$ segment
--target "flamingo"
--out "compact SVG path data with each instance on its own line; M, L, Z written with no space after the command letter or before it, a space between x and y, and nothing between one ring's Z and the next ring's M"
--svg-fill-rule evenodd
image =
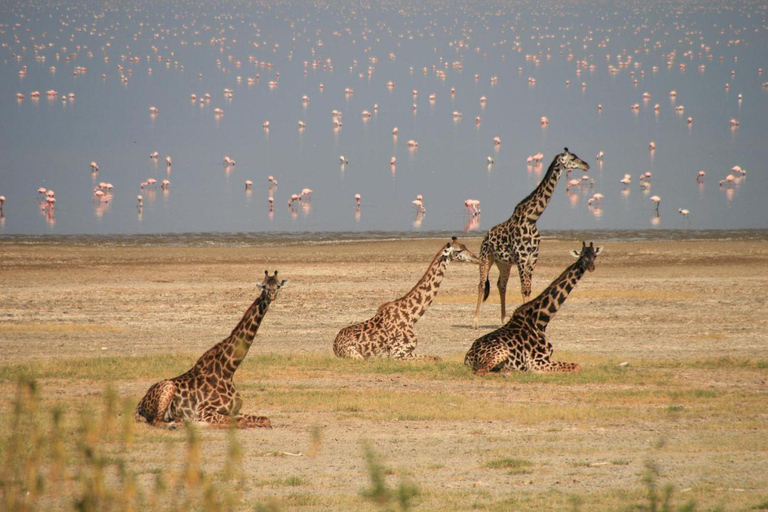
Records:
M417 195L416 199L412 201L412 204L417 207L418 211L421 213L425 212L425 207L423 203L423 197L421 194Z
M99 171L99 167L97 163L94 161L93 160L90 164L91 170L92 173L96 173Z
M395 138L397 136L399 129L398 131L398 127L394 127L392 130L392 134Z
M299 198L300 202L305 196L308 200L311 200L311 195L313 191L312 189L307 188L303 188L300 194L299 193Z
M697 173L697 178L696 178L698 182L702 182L706 174L706 172L702 170Z
M47 189L43 187L40 187L37 191L39 195L44 196L46 195Z
M266 130L268 130L270 125L270 123L267 119L267 121L264 121L263 125L262 123L262 127Z
M678 210L681 215L685 218L687 218L688 214L690 213L689 210L680 208L682 209L680 209Z
M143 207L143 197L140 195L138 195L137 198L137 206L140 211Z
M172 160L170 156L166 156L166 161L168 169L169 168L172 166Z
M656 145L654 141L652 141L649 143L649 147L650 151L654 151L656 149Z
M4 203L6 200L5 196L0 196L0 210L2 210L4 206Z
M225 155L223 159L225 166L235 166L235 160Z
M355 197L357 208L359 209L361 205L361 196L358 192L354 197Z
M545 126L549 124L549 121L547 117L546 116L542 116L540 119L540 124L543 126Z
M396 164L396 157L394 156L393 155L390 159L390 164L391 166L395 166Z
M268 178L268 182L273 186L275 186L279 183L277 181L274 177L270 175Z
M464 204L471 216L475 217L480 214L480 201L475 199L466 199Z
M492 139L495 146L497 146L501 144L501 140L500 137L497 136Z
M246 180L245 183L245 188L246 190L250 190L252 186L253 182L250 180Z
M170 181L166 179L161 182L161 187L163 190L167 190L168 189L170 185Z
M655 202L655 209L657 213L658 213L660 202L660 197L656 195L655 195L650 198L650 199L654 204Z
M580 179L570 179L566 188L566 193L572 187L574 187L580 185L581 181Z
M486 160L488 165L492 165L494 163L494 159L490 156L488 156Z
M620 181L620 183L624 184L626 187L631 181L631 177L629 174L625 174L623 178Z
M159 153L156 151L155 151L149 155L150 159L156 160L158 157Z
M604 155L604 153L603 151L599 151L596 156L597 161L598 160L602 160Z

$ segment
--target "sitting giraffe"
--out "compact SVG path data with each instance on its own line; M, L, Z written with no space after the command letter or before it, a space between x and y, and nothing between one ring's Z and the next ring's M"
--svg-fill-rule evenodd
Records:
M513 214L508 220L489 229L481 244L479 257L480 261L480 279L473 328L478 328L481 305L488 297L490 291L489 274L491 268L495 263L499 270L497 285L501 303L501 322L505 323L506 309L506 289L512 265L516 265L519 273L523 303L530 299L532 274L538 259L540 237L536 223L548 205L563 171L574 169L589 170L590 166L565 148L563 153L556 155L538 186L515 207Z
M229 336L204 353L189 371L172 379L163 380L151 386L138 405L136 411L136 421L144 420L153 425L175 426L179 422L197 421L218 426L228 426L232 422L241 427L271 427L270 418L239 413L242 401L233 381L234 373L245 358L271 302L275 300L280 289L286 285L287 280L278 280L276 271L271 277L266 270L264 280L258 286L262 291Z
M502 327L475 340L465 358L465 364L473 369L476 375L484 375L492 371L577 372L581 367L576 363L550 361L553 350L552 344L546 339L546 327L586 271L594 271L594 261L603 248L584 244L580 253L574 250L571 254L579 259L571 265L542 292L539 296L517 308L508 322Z
M411 360L424 359L440 360L433 356L413 355L418 341L413 331L414 325L432 303L437 294L448 264L453 260L477 263L477 257L453 237L452 241L443 246L433 259L424 275L412 289L402 298L380 305L374 317L366 321L346 327L339 332L333 345L335 355L342 358L365 359L372 357L386 357Z

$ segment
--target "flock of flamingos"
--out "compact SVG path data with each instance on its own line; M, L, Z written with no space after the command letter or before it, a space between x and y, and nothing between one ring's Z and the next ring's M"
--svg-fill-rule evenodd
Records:
M100 49L83 45L66 45L62 42L46 42L42 36L25 41L15 32L13 41L2 43L7 68L14 63L22 85L31 65L49 65L50 74L62 69L71 69L74 77L89 73L88 66L74 63L96 58L98 53L114 73L101 76L105 81L117 78L127 85L141 64L161 66L170 69L185 69L168 46L162 47L159 42L164 30L156 30L151 47L152 55L138 55L129 48L118 55L104 35L110 31L95 24L78 30L103 43ZM262 72L270 78L266 84L271 90L280 87L279 61L250 55L240 61L233 53L234 38L213 37L206 44L221 51L216 67L238 82L259 85ZM99 164L95 161L83 161L83 168L89 168L93 179L92 199L96 215L103 215L118 194L135 195L137 214L142 215L145 199L160 189L167 195L171 190L170 171L173 165L172 156L164 157L164 166L168 173L165 178L149 177L135 184L135 189L118 191L111 183L99 180ZM561 45L560 49L531 52L525 55L526 62L540 66L550 61L557 50L574 68L578 77L595 70L599 62L594 54L582 59L571 46ZM700 48L680 54L674 49L663 55L668 66L683 69L696 57L700 60L699 71L704 71L707 63L717 58L709 45L702 43ZM590 190L587 206L597 216L602 215L603 194L595 189L595 179L587 175L569 176L564 190ZM634 55L605 55L605 64L610 74L629 72L636 85L645 72ZM53 89L42 92L36 89L16 92L15 98L18 103L42 101L68 103L75 101L75 93L61 93ZM37 189L40 210L50 223L54 223L58 199L54 190L41 186ZM334 71L334 60L316 55L322 51L323 41L319 38L310 52L314 58L304 61L304 76L311 70ZM732 196L733 190L746 176L747 170L735 164L727 174L718 178L719 187ZM289 210L295 214L297 206L307 209L311 202L313 189L305 187L285 196ZM628 190L636 182L641 189L648 190L654 177L648 170L635 177L628 174L614 177ZM469 222L466 229L476 229L481 211L480 199L466 198L464 205ZM470 56L483 54L481 47L472 48L471 31L466 27L460 30L466 37L450 44ZM423 74L432 73L446 81L446 69L462 70L463 62L458 60L441 67L423 68ZM278 42L259 41L258 32L252 46L261 51L268 47L275 58L283 52ZM13 211L17 198L0 195L0 221ZM269 213L273 214L277 180L271 175L266 182ZM422 194L414 194L413 204L417 223L426 211L427 203ZM187 46L193 32L192 26L182 25L173 34ZM380 58L368 53L371 48L365 48L368 80L374 73ZM193 104L209 105L214 95L191 93L189 97ZM349 199L359 217L365 198L356 190ZM338 131L343 123L342 112L334 109L331 113L331 128ZM504 38L491 46L509 44L513 52L522 53L522 43L517 36L512 44ZM539 169L544 155L540 152L527 157L526 165ZM380 105L376 103L358 114L365 120L377 115ZM707 172L693 169L690 181L703 185ZM416 99L421 92L415 89L402 96L413 103L414 115L418 109ZM658 216L662 196L654 194L647 199ZM148 113L152 118L163 115L164 106L147 105ZM686 221L691 212L685 204L675 204L674 208ZM235 158L222 154L222 165L229 170L236 166ZM259 184L249 179L243 181L244 193L249 194ZM272 125L268 119L256 119L262 130L269 131ZM382 80L382 87L391 91L397 87L394 80ZM310 103L310 94L303 94L294 100L306 106ZM225 86L221 94L231 100L235 90ZM295 126L300 131L309 130L305 121L298 119ZM494 136L489 142L494 148L502 144L501 136ZM340 154L338 163L342 169L349 164L348 158ZM650 107L651 93L643 92L642 102ZM732 117L728 123L733 130L738 129L740 121ZM411 139L405 145L412 150L418 149L418 141ZM162 158L156 150L148 155L156 163ZM391 156L388 160L393 172L397 165L397 157ZM221 118L225 113L221 107L213 109L214 116ZM540 124L544 127L550 124L548 116L540 116ZM464 117L462 112L455 110L450 114L455 120ZM347 87L342 91L346 98L354 94L353 88ZM627 106L634 113L641 108L640 102ZM396 126L391 129L392 139L397 140L399 130ZM648 149L652 154L656 149L656 142L648 141ZM594 157L601 162L607 152L601 150ZM293 49L284 52L287 59L292 60L295 53ZM222 33L233 28L220 20ZM486 163L490 168L495 162L494 156L487 156ZM349 69L357 72L359 61L355 59ZM495 85L500 82L497 76L485 77ZM484 94L478 98L483 107L489 99ZM675 113L683 115L684 107L676 104ZM334 31L333 36L342 37L351 32ZM430 93L427 100L434 105L437 95ZM692 115L685 118L689 126L696 122ZM203 46L199 33L193 46ZM204 26L205 33L215 33L214 27ZM739 39L728 41L728 46L741 44ZM474 120L478 127L484 120L477 115ZM68 26L73 15L67 14L64 26ZM502 34L510 37L509 27L503 27ZM678 92L671 90L669 96L673 101ZM657 74L659 66L652 66L649 71ZM529 77L528 84L536 84L537 78ZM450 87L451 97L457 94L456 87ZM657 113L662 107L657 103L652 108ZM389 60L397 59L393 51L388 56ZM320 82L317 86L321 91L327 86ZM367 70L360 70L359 77L363 78ZM481 79L480 74L474 74L475 82ZM370 43L364 30L362 39ZM598 103L597 110L602 111L603 105ZM420 71L411 67L411 74ZM146 72L152 73L152 67L147 67ZM763 68L756 71L762 77ZM139 30L134 39L143 33ZM744 99L738 94L739 103Z

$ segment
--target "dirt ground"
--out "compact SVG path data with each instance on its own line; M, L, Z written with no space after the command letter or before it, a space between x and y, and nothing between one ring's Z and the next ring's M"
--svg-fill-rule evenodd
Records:
M534 509L542 495L563 505L558 496L621 500L621 493L639 490L646 461L652 459L662 468L662 477L706 508L737 510L768 502L768 492L768 244L761 240L606 242L593 272L585 276L547 329L557 357L589 365L650 367L647 385L663 394L666 380L685 382L686 389L713 394L713 406L694 399L697 415L656 414L655 409L673 406L675 397L638 399L616 405L623 411L639 411L624 418L609 414L611 397L596 407L601 392L631 397L634 384L603 382L566 386L558 381L523 381L502 377L435 380L397 374L263 375L256 386L245 383L245 411L269 415L276 428L241 432L252 502L274 498L289 509L354 509L367 479L360 441L368 440L395 474L406 474L422 489L422 509L503 508L517 498L519 508ZM62 245L0 245L0 347L3 366L65 359L178 354L189 356L189 364L230 332L254 298L265 268L291 281L266 316L248 358L264 354L332 354L332 342L339 329L372 316L379 304L405 294L416 282L445 240L422 239L255 247L105 247ZM260 387L315 392L380 390L407 401L411 396L455 396L518 407L549 405L551 414L542 419L509 417L414 420L312 407L306 410L276 401L259 402ZM478 279L476 265L453 263L448 270L438 298L414 329L420 341L417 352L459 362L474 339L500 325L496 269L491 270L491 298L483 305L480 329L472 329ZM544 240L533 280L534 296L573 261L568 251L580 248L580 241ZM95 385L89 382L51 380L45 388L65 400ZM212 465L219 463L226 436L218 431L206 431L205 455ZM158 375L150 380L116 382L120 394L138 399L153 382L174 375ZM489 470L487 462L502 458L521 458L531 463L531 471ZM739 411L719 410L722 396L737 403L742 397L757 405L741 420ZM507 293L510 312L520 303L519 282L514 272ZM322 444L317 457L307 457L313 428L322 429ZM598 416L552 413L581 403ZM297 475L301 483L291 487L273 483ZM721 359L751 362L747 365L706 363ZM479 237L465 241L470 249L479 253Z

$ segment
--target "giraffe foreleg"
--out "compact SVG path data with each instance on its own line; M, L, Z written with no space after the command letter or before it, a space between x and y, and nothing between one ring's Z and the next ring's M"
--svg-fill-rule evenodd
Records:
M537 360L532 363L531 370L535 372L548 373L552 373L556 372L561 373L576 373L581 371L581 366L577 363L571 363L559 361L545 361Z
M476 309L473 324L474 329L477 329L479 325L479 319L482 302L486 300L489 294L490 289L489 276L491 265L491 260L486 252L484 255L481 247L481 256L479 266L479 279Z
M497 286L499 293L501 305L501 323L504 324L506 316L506 292L508 281L509 281L511 265L497 261L497 266L499 269L499 277L497 282Z
M198 415L199 421L210 426L225 428L233 425L239 428L251 428L256 427L271 428L271 423L268 417L258 416L248 414L226 415L211 407L201 408Z
M527 303L531 295L532 285L532 275L533 269L526 264L525 262L519 261L517 265L520 279L521 287L521 292L523 303Z
M483 376L493 371L498 371L503 367L505 362L507 362L509 355L504 350L498 349L488 354L478 355L474 362L473 373L478 376Z
M171 380L163 380L151 386L136 408L135 417L136 421L144 420L150 424L155 425L174 422L177 418L172 418L169 410L177 390L175 383Z
M395 359L412 360L422 360L437 361L442 360L438 357L429 355L417 355L413 353L418 343L418 340L411 328L409 328L399 336L397 342L390 352L390 357Z

